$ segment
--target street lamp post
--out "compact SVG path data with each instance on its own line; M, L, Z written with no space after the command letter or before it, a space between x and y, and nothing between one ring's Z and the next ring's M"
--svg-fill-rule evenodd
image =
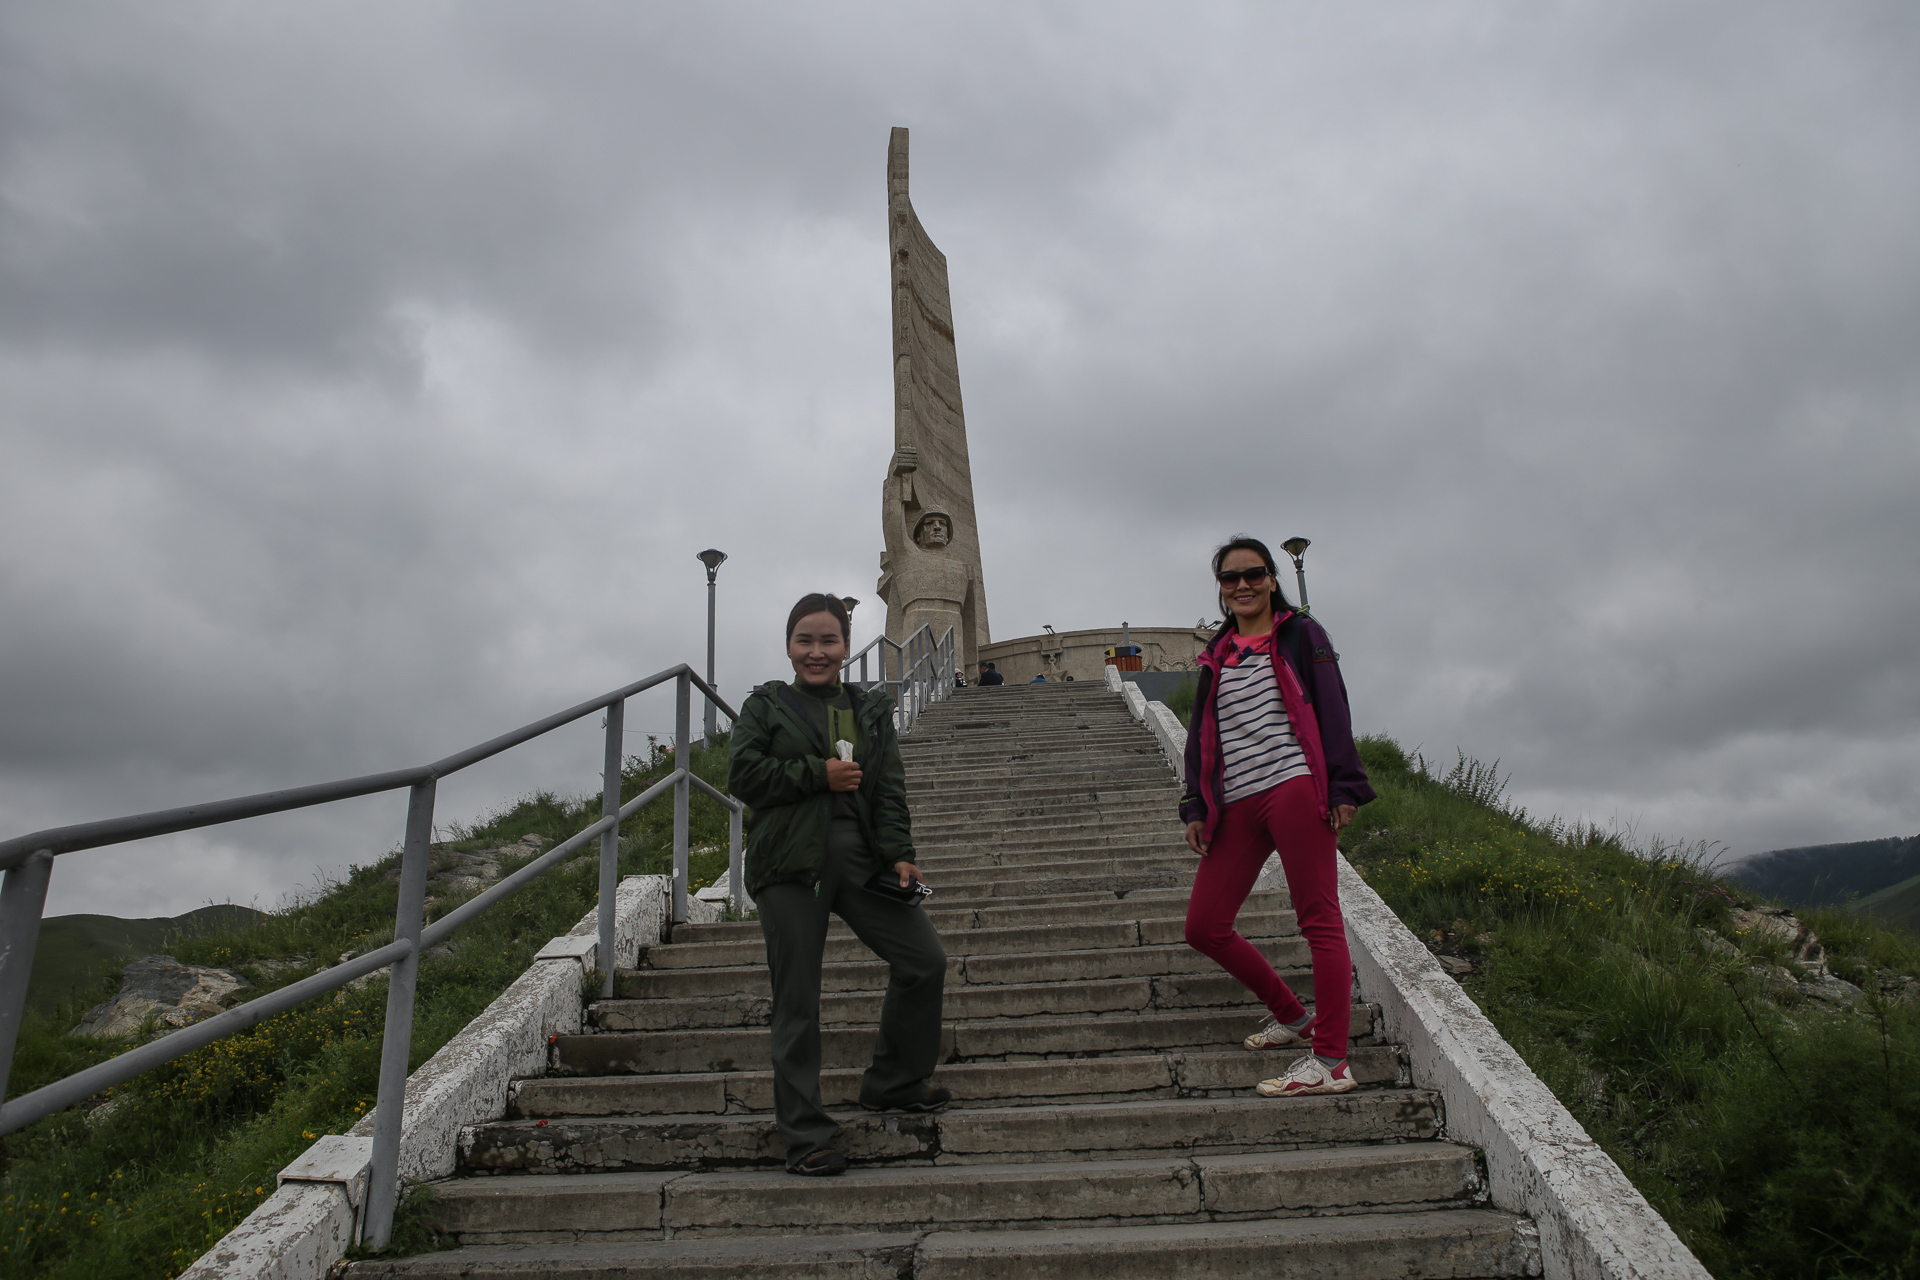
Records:
M1282 548L1293 560L1299 592L1299 611L1304 614L1310 613L1305 582L1303 560L1304 553L1310 545L1310 540L1303 537L1293 537L1283 543Z
M726 554L716 549L709 549L698 553L697 557L706 569L709 594L706 676L708 686L718 692L715 677L715 610L717 570L727 558ZM710 697L706 702L704 722L704 737L709 743L717 732L717 709Z

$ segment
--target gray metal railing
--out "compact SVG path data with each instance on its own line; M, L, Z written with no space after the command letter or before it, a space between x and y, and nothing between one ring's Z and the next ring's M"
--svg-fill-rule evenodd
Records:
M843 667L842 680L855 680L863 686L879 685L888 689L895 699L896 726L903 735L912 729L928 705L949 698L955 686L958 636L952 627L936 641L930 625L923 625L902 644L880 635L849 658ZM879 666L879 679L871 678L869 664L870 654ZM853 674L857 662L859 675Z
M694 687L732 721L738 716L691 667L681 664L427 765L299 788L41 831L0 843L0 1076L2 1098L22 1018L53 860L57 855L403 788L410 790L393 942L76 1073L0 1106L0 1137L380 968L391 965L370 1176L361 1233L363 1243L378 1250L388 1243L398 1191L398 1163L419 954L599 836L599 958L603 995L612 996L619 824L670 788L674 792L672 914L675 923L687 919L689 803L695 787L730 809L729 886L735 903L742 902L742 804L690 773L691 698ZM606 713L602 818L430 925L423 920L436 783L446 776L603 709ZM674 772L621 804L624 714L626 699L670 680L675 686Z

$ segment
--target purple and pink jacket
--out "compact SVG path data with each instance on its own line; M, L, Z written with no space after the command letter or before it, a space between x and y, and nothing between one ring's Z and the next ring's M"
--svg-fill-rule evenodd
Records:
M1275 621L1273 669L1291 726L1308 763L1321 818L1328 818L1331 807L1343 804L1361 806L1375 798L1353 740L1348 700L1336 653L1324 629L1314 619L1290 610ZM1225 805L1223 768L1214 694L1232 630L1225 627L1198 658L1200 672L1185 753L1186 792L1179 809L1182 823L1203 822L1202 841L1211 842Z

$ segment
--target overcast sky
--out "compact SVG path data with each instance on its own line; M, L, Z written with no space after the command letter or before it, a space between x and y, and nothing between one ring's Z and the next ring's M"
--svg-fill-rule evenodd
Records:
M873 596L892 422L884 161L890 126L912 128L912 199L949 264L993 633L1191 622L1214 611L1205 558L1224 534L1309 535L1312 600L1341 648L1358 724L1440 757L1497 758L1530 808L1750 852L1920 830L1920 513L1920 11L1909 4L704 4L96 4L30 0L0 7L0 821L6 833L419 763L703 651L703 546L721 547L719 673L725 693L781 673L781 619L803 590ZM405 799L386 797L59 860L48 910L156 916L228 899L267 906L396 844ZM467 821L538 786L588 791L600 766L597 721L442 784L440 818ZM671 727L669 694L629 709L637 731Z

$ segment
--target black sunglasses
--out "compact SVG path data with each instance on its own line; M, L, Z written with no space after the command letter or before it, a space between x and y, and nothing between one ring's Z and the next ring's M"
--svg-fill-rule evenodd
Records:
M1217 580L1222 586L1232 587L1244 580L1248 586L1257 587L1269 578L1269 570L1262 565L1239 571L1222 571L1215 574Z

